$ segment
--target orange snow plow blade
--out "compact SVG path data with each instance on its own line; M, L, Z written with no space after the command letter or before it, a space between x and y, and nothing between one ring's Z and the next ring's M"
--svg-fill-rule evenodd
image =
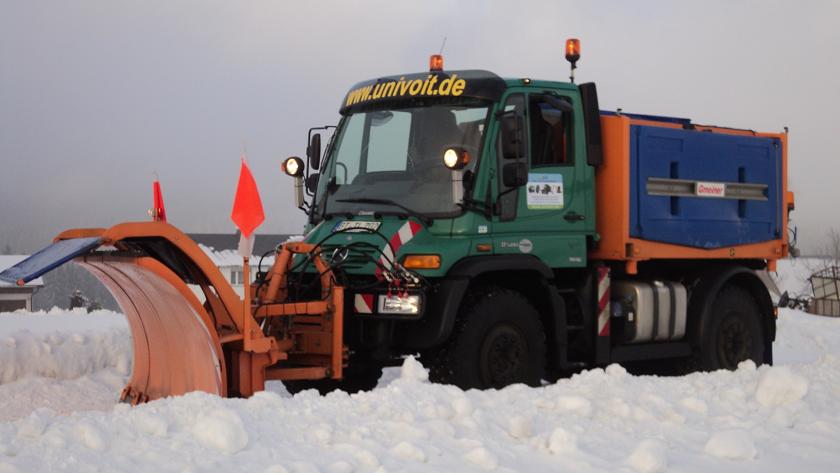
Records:
M252 285L253 299L247 303L239 297L207 255L186 235L165 222L122 223L108 229L78 229L61 232L53 246L72 245L72 240L90 244L70 255L104 284L116 299L128 319L133 341L133 371L121 399L134 403L200 390L222 396L248 396L263 389L266 379L287 380L341 378L346 350L343 344L343 290L328 267L314 251L315 246L303 243L289 243L278 248L273 267ZM286 291L288 273L296 253L310 259L319 276L320 289L312 300L291 300ZM67 261L55 259L44 272ZM50 246L41 252L49 255Z
M170 270L152 258L138 258L87 256L79 263L97 277L109 290L118 302L129 322L132 335L134 360L131 378L121 397L137 402L199 390L220 395L226 395L224 379L223 354L217 335L207 328L211 323L196 296L190 291L181 291L186 285L169 282L177 278Z

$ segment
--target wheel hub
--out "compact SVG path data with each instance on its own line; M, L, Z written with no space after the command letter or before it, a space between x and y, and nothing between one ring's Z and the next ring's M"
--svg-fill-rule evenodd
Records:
M752 349L752 341L749 331L743 321L739 318L730 315L722 322L718 339L718 354L722 365L729 369L735 369L740 362L749 359Z
M493 328L483 342L480 360L481 365L480 369L483 380L489 387L499 388L511 384L525 381L525 373L527 350L524 338L514 327L504 325Z

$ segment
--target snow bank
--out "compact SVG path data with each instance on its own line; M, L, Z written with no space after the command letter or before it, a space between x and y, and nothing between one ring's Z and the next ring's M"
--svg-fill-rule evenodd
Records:
M200 392L134 407L119 404L108 412L77 412L65 417L44 409L16 422L0 423L0 460L24 471L80 471L106 465L113 471L362 471L638 471L644 473L668 471L783 471L807 464L808 471L835 471L840 459L836 446L840 441L839 358L826 354L817 362L788 369L743 364L736 372L724 371L670 378L628 376L619 368L591 370L538 389L517 385L497 391L462 391L454 387L431 384L416 376L399 377L372 392L353 395L339 392L322 397L309 390L291 398L271 392L258 393L250 399L223 399ZM761 401L765 389L778 394L776 381L807 381L807 393L794 389L768 403ZM417 360L406 360L404 371L417 374ZM588 400L587 408L568 408L579 405L578 399ZM786 422L775 421L782 413Z
M231 454L242 450L248 443L249 437L241 418L234 410L216 407L200 414L192 429L194 437L206 448L227 454Z
M644 473L660 473L666 471L667 467L667 447L664 442L656 439L646 439L641 442L627 459L627 463L637 471Z
M47 407L61 414L76 410L95 410L110 409L117 400L131 370L131 341L126 319L123 315L108 311L97 311L89 314L83 309L71 311L55 309L47 312L26 313L22 312L0 314L0 422L26 416L39 407Z
M756 400L764 406L771 407L783 405L798 401L806 395L808 390L808 381L803 377L793 373L790 368L782 366L783 367L772 367L766 370L759 379L756 394Z
M40 311L28 312L24 311L8 312L0 312L0 337L6 337L21 331L26 331L36 334L46 334L54 332L79 332L100 331L115 328L128 330L127 320L123 314L106 310L100 310L89 313L84 308L70 309L54 308L48 311Z
M53 311L48 313L20 314L0 314L0 385L9 383L25 377L37 376L58 379L72 379L104 369L111 368L125 375L129 374L131 362L131 341L125 316L107 311L98 311L94 313Z
M400 368L386 370L376 391L354 395L338 392L322 397L310 389L291 398L277 382L249 399L226 399L195 392L134 407L114 403L127 374L120 362L130 350L125 320L112 314L54 314L0 316L0 374L10 359L22 367L13 381L0 385L0 419L17 419L0 423L0 471L248 471L274 473L316 472L455 471L536 471L631 472L784 471L835 472L840 461L840 321L785 309L780 311L775 367L760 367L744 362L736 372L698 373L681 377L631 376L618 365L588 371L538 389L518 385L495 391L465 391L428 382L428 372L416 358L408 357ZM64 349L72 362L52 355ZM120 330L124 341L122 352L116 339ZM14 338L14 350L1 342ZM75 346L88 346L83 355Z
M728 430L714 433L705 446L705 452L714 457L723 458L733 460L749 460L754 459L757 455L757 451L752 438L749 432L742 430Z

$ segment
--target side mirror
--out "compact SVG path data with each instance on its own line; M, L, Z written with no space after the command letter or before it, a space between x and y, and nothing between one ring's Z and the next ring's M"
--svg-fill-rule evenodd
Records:
M320 133L317 133L312 136L311 141L307 149L307 155L308 159L311 169L315 170L319 169L321 154L321 137Z
M313 173L305 179L305 185L306 189L310 194L314 193L317 188L318 183L320 175L317 173Z
M500 131L502 143L502 151L504 159L514 159L526 156L524 133L524 121L521 115L515 114L503 114L500 123L501 127Z
M587 164L594 166L598 166L602 165L604 161L600 112L596 87L595 83L586 83L579 86L584 115L583 114L586 135L587 157Z
M527 172L527 165L523 162L517 162L513 163L508 163L503 166L503 175L502 177L504 186L510 188L515 188L523 186L527 184L528 177Z

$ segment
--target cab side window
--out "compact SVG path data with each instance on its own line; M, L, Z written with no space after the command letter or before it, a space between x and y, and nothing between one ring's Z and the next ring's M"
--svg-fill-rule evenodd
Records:
M566 165L573 165L572 140L572 113L561 110L552 105L542 95L531 95L529 99L529 112L528 116L531 140L531 167ZM554 101L561 100L569 103L565 98L553 98Z
M513 220L516 216L519 191L505 186L501 177L499 180L499 187L500 197L498 202L500 218L501 221L506 221ZM524 94L512 94L507 99L505 103L504 112L518 117L523 129L521 131L521 138L524 142L523 147L526 151L528 148L525 120L526 101ZM502 137L502 133L500 129L499 138L497 141L497 166L500 171L504 169L505 164L516 160L505 157L505 152ZM527 155L523 155L522 158L526 158Z

